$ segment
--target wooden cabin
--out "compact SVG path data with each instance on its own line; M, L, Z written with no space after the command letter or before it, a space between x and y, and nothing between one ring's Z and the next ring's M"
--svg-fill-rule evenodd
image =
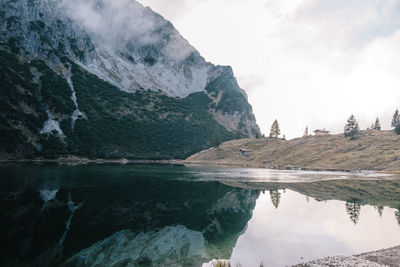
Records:
M243 156L250 156L250 153L251 151L247 149L240 149L240 155Z
M328 135L329 133L330 132L324 129L322 130L318 129L314 131L315 136L319 136Z

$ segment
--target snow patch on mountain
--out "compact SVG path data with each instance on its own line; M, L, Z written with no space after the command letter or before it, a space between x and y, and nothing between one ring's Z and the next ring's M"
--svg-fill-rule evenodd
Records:
M79 110L79 106L78 106L76 94L71 77L72 76L71 71L71 67L70 65L67 77L67 82L71 90L71 98L75 106L75 109L73 113L71 118L72 120L72 129L74 129L75 123L78 118L82 118L87 119L86 115Z
M45 122L42 129L41 128L40 134L50 134L54 131L57 132L61 140L64 141L65 137L65 136L60 126L59 122L54 119L54 117L48 109L46 107L46 112L48 116L48 120L46 121Z

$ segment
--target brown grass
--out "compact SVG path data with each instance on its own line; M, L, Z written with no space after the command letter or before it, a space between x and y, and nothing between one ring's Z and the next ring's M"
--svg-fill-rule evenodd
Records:
M187 163L221 165L229 165L278 168L290 168L294 166L309 169L366 170L371 170L395 172L400 172L400 136L392 131L367 130L362 132L361 137L355 140L345 139L343 134L322 136L312 136L288 140L264 138L265 139L245 139L235 140L223 143L219 148L213 148L205 150L193 155L184 161ZM239 149L246 148L251 150L251 155L247 157L240 156Z

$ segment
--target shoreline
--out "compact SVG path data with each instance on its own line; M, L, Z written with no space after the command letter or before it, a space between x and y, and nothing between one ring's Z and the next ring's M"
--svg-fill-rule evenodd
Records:
M73 157L73 158L46 159L16 159L0 160L0 163L48 163L71 164L78 164L76 165L83 164L81 165L88 164L108 164L106 163L115 164L122 164L120 165L130 164L175 164L175 162L181 162L181 160L158 160L140 159L130 160L122 158L120 159L93 159Z
M356 169L347 169L319 167L306 167L290 165L282 166L269 166L257 164L220 162L202 161L195 161L175 159L160 159L156 160L144 159L136 159L132 160L123 158L119 159L93 159L74 157L66 157L68 158L50 159L45 159L41 158L35 159L6 159L8 160L1 159L0 164L5 163L51 163L63 165L74 165L97 164L104 164L137 165L143 164L144 165L180 165L225 167L248 168L254 168L274 170L286 170L309 171L322 172L326 171L331 172L345 172L349 173L362 172L370 172L392 174L400 174L400 172L389 170Z
M291 266L294 267L320 267L343 266L364 266L383 267L385 266L396 267L400 266L400 246L397 246L389 248L376 250L355 255L350 256L338 255L334 256L330 256L301 263Z
M342 171L346 172L359 171L367 171L384 172L400 174L400 136L390 131L375 131L370 130L363 131L363 135L358 139L354 140L345 139L343 135L310 136L286 140L270 138L252 139L241 139L233 140L222 143L219 147L215 147L204 150L192 155L184 161L188 163L211 165L225 165L229 166L233 165L247 167L275 169L325 171ZM247 151L246 156L242 151Z

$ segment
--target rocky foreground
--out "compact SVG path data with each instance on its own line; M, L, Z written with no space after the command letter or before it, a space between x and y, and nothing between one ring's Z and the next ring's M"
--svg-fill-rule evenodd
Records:
M400 266L400 246L391 248L375 251L352 256L338 256L328 257L321 259L316 260L306 263L298 264L293 267L336 267L354 266L359 267L363 266L374 267L380 267L385 266L396 267Z
M400 172L400 136L392 131L367 130L362 132L360 137L355 140L345 139L343 134L320 136L310 136L288 140L268 138L258 139L245 139L235 140L223 143L217 148L212 148L200 152L191 156L185 160L186 163L216 165L229 165L270 168L289 169L334 170L372 170L377 171ZM246 149L250 150L250 156L241 156L240 149Z

